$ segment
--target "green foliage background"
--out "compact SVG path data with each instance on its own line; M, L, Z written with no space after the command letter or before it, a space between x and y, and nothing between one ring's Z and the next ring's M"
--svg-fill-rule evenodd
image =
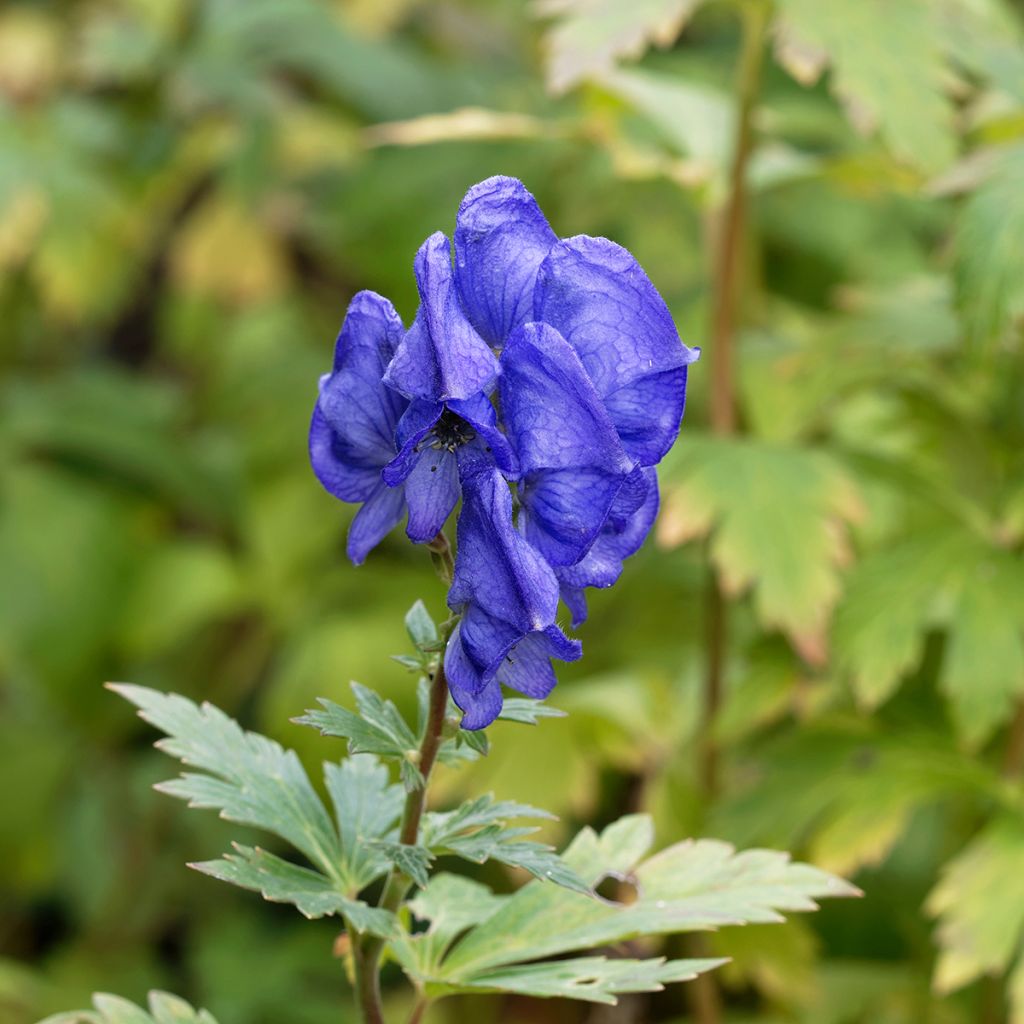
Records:
M658 540L636 557L615 590L593 597L584 661L566 669L555 699L568 718L493 729L491 754L467 771L439 775L440 800L486 789L558 811L549 839L639 808L655 814L661 845L694 834L778 847L856 880L867 897L782 926L724 930L702 952L735 958L719 979L726 1020L817 1024L1024 1023L1024 632L1024 27L1012 4L983 0L635 0L85 0L7 3L0 12L0 856L0 1023L25 1024L107 989L141 1001L148 987L173 989L228 1023L344 1021L349 999L331 928L184 870L225 848L227 827L150 792L166 772L148 731L99 683L117 678L208 699L316 761L342 752L289 720L322 695L347 703L354 678L411 708L413 679L384 655L403 649L402 613L418 594L438 613L444 600L424 555L395 535L357 571L342 558L347 511L320 490L305 462L307 418L348 297L364 286L390 295L408 323L416 308L411 256L428 232L450 229L467 186L495 172L522 177L560 234L604 234L631 248L669 302L685 340L707 349L693 373L684 437L666 468ZM742 15L768 15L739 303L737 436L710 434L708 325L714 250L733 142ZM516 1001L442 1004L431 1020L668 1020L688 1018L686 987L609 1012ZM711 729L702 725L710 564L728 595L725 698ZM710 745L718 752L720 785L709 795L697 770Z

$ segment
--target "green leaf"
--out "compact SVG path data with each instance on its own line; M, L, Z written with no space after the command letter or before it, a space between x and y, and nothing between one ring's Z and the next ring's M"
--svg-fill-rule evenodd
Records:
M544 701L532 698L506 698L498 719L525 724L534 725L542 718L548 718L565 717L565 712L548 704Z
M639 815L621 819L599 836L588 828L580 832L564 856L566 863L591 887L608 875L629 877L636 885L639 897L632 905L612 904L563 889L531 882L508 899L499 910L464 936L445 961L435 980L452 984L471 983L477 976L500 967L622 941L636 936L690 931L740 923L780 921L779 910L802 911L815 909L814 897L855 895L855 888L811 866L791 863L785 854L760 849L737 854L729 844L712 840L684 841L641 863L652 839L651 819Z
M418 746L416 738L393 702L382 698L374 691L352 681L351 686L356 698L357 714L325 698L318 698L322 709L311 709L293 721L297 723L318 728L322 735L348 738L350 753L367 753L404 760Z
M396 868L410 878L420 888L427 885L429 868L433 860L431 851L420 845L408 845L403 843L385 840L374 840L372 845L383 853Z
M590 889L549 846L521 838L535 831L534 827L508 827L506 822L517 818L552 819L552 815L531 806L512 802L495 802L492 794L487 794L465 803L452 812L429 812L424 819L424 844L437 854L452 854L475 863L493 860L526 870L537 878L583 893L589 893Z
M369 755L353 755L339 764L327 763L324 767L326 785L331 798L339 828L342 854L341 867L352 891L358 892L388 870L387 860L377 855L369 844L374 840L390 836L395 832L404 804L404 793L402 787L390 783L387 769Z
M703 0L636 0L628 5L616 0L539 0L535 8L542 15L556 17L544 38L547 61L547 82L554 92L563 92L588 78L599 77L612 70L619 59L640 57L652 43L666 48L674 42L686 21Z
M342 857L339 836L325 808L313 788L295 752L259 734L245 732L236 722L208 702L200 706L178 695L161 693L131 684L110 684L110 688L138 707L142 718L169 736L156 744L161 751L209 774L186 773L156 788L189 802L191 806L218 809L225 819L268 830L291 843L325 873L334 876Z
M845 472L824 452L753 441L727 441L693 437L678 444L667 460L659 542L672 545L711 533L710 550L727 592L735 595L752 586L755 610L764 625L783 629L805 656L820 660L824 650L824 632L832 606L840 594L839 569L847 554L843 534L846 524L860 516L860 500Z
M942 878L928 898L926 910L939 919L937 934L941 951L935 968L934 985L943 994L956 989L983 975L1005 971L1017 953L1024 929L1024 873L1020 870L1024 857L1024 825L1017 816L1004 815L990 822L944 870Z
M968 198L961 212L956 237L956 276L959 296L970 337L977 342L999 341L1024 316L1024 253L1019 241L1024 235L1024 198L1020 184L1024 177L1024 144L1003 148L986 181Z
M268 901L294 904L306 918L317 918L329 915L340 914L348 918L356 929L386 937L394 932L396 920L391 913L342 895L330 878L316 871L293 864L264 850L234 844L235 854L226 854L222 859L192 864L194 868L219 880L260 893Z
M775 34L777 59L801 84L813 84L828 64L832 69L832 87L842 101L850 120L863 132L878 130L887 146L903 160L929 173L943 168L954 156L951 106L944 93L944 65L938 19L929 0L902 0L895 4L882 0L831 0L826 4L813 0L780 0Z
M856 694L866 706L872 707L890 696L906 673L919 662L927 629L943 627L948 631L948 642L939 682L951 700L958 727L967 743L976 747L1009 717L1015 697L1024 691L1024 565L1018 556L988 545L966 530L947 526L902 542L867 557L850 576L843 603L836 618L835 639L839 666L849 674Z
M421 651L436 649L439 642L439 635L435 624L421 599L417 600L406 615L404 620L407 631L414 645Z
M149 1012L120 997L99 992L92 997L95 1011L80 1011L56 1014L47 1018L39 1024L217 1024L216 1020L205 1010L196 1010L179 997L161 991L151 991L148 996Z
M667 983L691 980L700 974L726 963L726 959L681 960L667 961L663 958L645 960L625 959L611 959L602 956L561 960L545 963L519 965L481 973L468 982L459 983L459 989L466 991L508 992L545 998L567 998L596 1003L617 1004L616 994L661 991Z

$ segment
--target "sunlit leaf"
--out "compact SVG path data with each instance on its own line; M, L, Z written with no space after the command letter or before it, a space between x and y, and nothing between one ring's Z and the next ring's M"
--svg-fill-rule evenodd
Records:
M562 92L582 81L611 70L619 59L639 57L651 44L667 47L676 39L684 24L703 0L641 0L627 5L614 0L538 0L535 6L538 13L555 19L545 36L548 84L556 92Z
M883 0L833 0L826 5L813 0L780 0L775 49L780 62L800 81L808 85L817 79L826 66L832 67L832 83L853 123L864 132L879 130L886 144L904 160L929 172L942 168L954 156L951 107L943 92L943 59L937 19L928 0L902 0L894 5Z
M846 524L860 515L859 498L848 475L824 452L755 442L691 439L679 443L667 461L658 540L668 547L710 534L711 553L728 593L737 594L752 586L755 609L763 624L784 630L805 655L820 660L824 653L824 632L832 606L839 595L839 569L847 558L844 534Z
M151 991L148 997L148 1011L120 997L98 992L93 998L94 1010L61 1013L47 1018L39 1024L217 1024L216 1020L205 1010L197 1010L178 997L165 992Z

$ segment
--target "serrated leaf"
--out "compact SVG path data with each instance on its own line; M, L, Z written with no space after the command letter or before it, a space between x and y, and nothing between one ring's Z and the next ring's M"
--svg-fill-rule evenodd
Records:
M123 998L103 993L96 993L93 998L95 1011L80 1011L56 1014L47 1018L39 1024L217 1024L216 1020L205 1010L196 1010L179 997L164 992L152 991L148 995L149 1012Z
M318 729L322 735L348 738L350 753L368 753L386 757L404 758L418 746L416 738L393 702L385 699L375 692L353 681L351 686L356 698L357 714L325 698L318 698L321 709L310 709L294 720L298 724L308 725Z
M565 712L541 700L530 698L510 698L506 697L499 719L523 724L536 725L539 719L546 718L565 717Z
M554 16L555 20L545 35L547 82L552 90L560 93L589 78L598 77L611 70L619 59L639 57L652 43L666 48L676 39L686 21L703 0L636 0L628 5L616 0L537 0L535 10L543 16Z
M775 39L777 60L802 84L813 84L827 65L832 67L832 84L854 125L866 133L877 129L888 147L901 159L929 173L940 169L954 157L951 106L943 91L944 66L939 25L932 5L925 0L902 0L895 4L882 0L831 0L826 5L816 0L779 0Z
M977 537L957 527L947 527L903 541L869 556L851 575L835 625L835 640L840 668L849 673L856 694L865 705L873 706L888 698L921 656L926 630L943 626L949 634L940 676L940 685L950 698L959 729L969 745L978 745L1009 717L1015 697L1024 691L1024 566L1019 558L1001 549L990 547Z
M711 533L710 551L727 591L734 595L752 586L754 606L763 625L783 629L805 656L819 661L824 653L824 632L831 609L839 594L839 568L846 559L845 526L860 515L860 499L844 471L823 452L760 442L693 438L679 443L669 457L663 492L663 510L658 526L658 541L669 546Z
M437 981L459 984L496 968L617 942L641 935L683 932L754 921L768 922L781 920L779 910L815 910L814 897L853 895L857 891L842 881L815 868L791 862L786 854L761 849L737 853L729 844L711 840L688 841L671 847L648 860L640 862L653 836L649 817L638 815L621 819L599 836L588 828L580 832L564 856L565 862L591 887L608 875L631 877L637 887L638 899L630 905L611 904L560 888L531 883L514 894L498 911L463 937L444 963Z
M1024 824L1015 816L1005 815L995 819L944 869L942 878L928 898L925 909L939 919L937 934L941 951L935 968L934 983L938 991L945 993L956 989L985 974L1005 971L1018 951L1024 928L1024 872L1020 870L1024 857Z
M383 853L394 866L421 888L427 885L429 868L434 858L430 850L420 845L409 845L398 842L382 840L374 840L372 845Z
M439 635L435 624L421 599L417 600L405 616L405 625L409 636L415 646L422 651L436 647L439 641Z
M479 974L470 982L461 982L458 989L466 991L508 992L544 998L565 998L613 1005L617 1003L616 994L661 991L665 984L690 980L725 963L726 959L681 960L667 961L663 958L645 960L625 959L610 959L604 956L569 959L545 963L518 965Z
M130 684L112 684L110 688L138 707L142 718L169 736L156 744L161 750L191 766L203 769L211 775L188 773L157 787L162 791L190 802L194 806L218 809L226 819L268 830L291 843L325 873L334 876L342 856L338 834L325 808L313 788L295 752L282 748L278 743L256 733L245 732L236 722L208 702L198 706L180 695L165 694Z
M962 209L956 235L956 276L959 296L970 336L976 342L998 341L1012 326L1024 317L1024 253L1019 241L1024 235L1024 198L1020 182L1024 179L1024 145L1013 145L1000 152L986 180L967 200Z
M358 930L386 937L393 933L396 921L393 914L341 894L331 879L319 872L293 864L264 850L235 844L233 854L226 854L222 859L192 864L193 868L220 880L259 893L268 901L294 904L305 917L312 919L335 914L345 915Z
M324 765L325 781L338 823L341 849L341 869L351 892L358 892L388 870L387 859L376 853L370 844L373 840L390 838L395 834L404 803L403 787L391 784L387 769L369 755L354 755L337 764L329 763Z
M453 941L468 928L485 920L501 906L507 897L497 895L484 885L461 876L443 873L432 876L427 885L407 904L418 920L430 922L427 930L400 936L391 943L391 949L405 970L414 978L424 978L432 975Z

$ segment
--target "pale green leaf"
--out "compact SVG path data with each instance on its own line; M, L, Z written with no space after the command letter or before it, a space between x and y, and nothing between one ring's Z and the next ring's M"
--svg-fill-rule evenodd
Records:
M338 764L327 762L324 767L325 781L338 824L341 844L341 867L351 892L357 892L385 873L389 866L388 860L371 845L372 841L391 837L396 831L404 803L403 787L390 783L387 769L370 755L356 754Z
M294 904L307 919L339 914L347 917L358 930L386 936L394 932L395 918L388 911L369 906L364 902L344 896L330 879L321 873L286 861L264 850L235 844L235 854L227 854L219 860L196 863L191 866L210 876L246 889L259 892L268 901Z
M500 720L516 722L523 724L535 725L542 718L565 717L565 712L548 704L544 701L532 698L510 698L506 697L499 716Z
M47 1018L39 1024L218 1024L206 1010L196 1010L179 997L164 992L152 991L148 995L149 1012L123 998L103 993L96 993L93 998L94 1011L80 1011L56 1014Z
M604 956L569 959L545 963L518 965L480 973L470 981L460 983L459 989L469 991L507 992L544 998L566 998L596 1003L617 1004L616 995L631 992L649 992L662 990L665 984L690 980L725 963L724 959L683 960L667 961L663 958L646 960L624 959L610 959Z
M406 844L388 840L375 840L371 843L375 849L380 850L395 867L421 888L427 884L429 868L434 858L431 852L423 846Z
M814 82L828 64L832 69L832 85L854 124L863 131L878 130L887 146L904 161L931 173L941 168L953 158L952 108L943 91L944 62L938 20L930 0L901 0L896 4L885 0L780 0L776 36L776 53L780 63L805 85Z
M985 974L1005 971L1017 952L1024 928L1024 826L1017 816L1004 815L990 822L944 870L942 878L928 898L926 910L939 919L937 935L941 951L935 968L934 983L939 992L952 991Z
M421 599L417 600L405 616L405 625L409 636L415 646L421 650L435 649L439 641L439 635L435 624Z
M321 709L311 709L294 720L297 724L308 725L318 729L322 735L348 738L350 753L368 753L403 759L418 746L416 738L392 701L383 699L374 691L353 682L351 686L356 696L357 714L325 698L319 698Z
M333 823L294 752L259 734L245 732L236 722L207 702L200 706L179 695L168 695L130 684L111 684L111 688L140 709L140 716L169 737L158 742L159 749L188 765L210 773L206 775L187 773L157 787L162 791L189 801L192 806L219 809L223 818L270 831L294 845L325 873L334 875L341 860L340 840Z
M686 841L638 864L652 838L651 822L646 816L629 816L612 825L600 837L589 828L580 832L563 858L590 886L609 875L631 877L639 896L633 904L620 905L534 882L515 893L497 912L462 938L444 963L438 981L459 984L496 968L622 941L639 935L683 932L756 921L781 921L780 910L801 911L815 909L814 897L853 895L856 891L844 882L813 867L791 863L785 854L761 849L737 854L729 844L710 840Z
M999 154L986 180L967 200L961 212L956 238L956 273L959 297L970 335L977 342L999 341L1024 315L1024 248L1020 243L1024 231L1024 144L1007 147Z
M658 528L659 542L670 546L711 533L711 554L727 591L735 595L752 586L755 611L766 626L781 628L808 657L821 658L829 613L839 594L839 570L846 557L845 525L860 515L860 500L845 472L825 452L752 441L716 440L692 437L679 443L668 458L663 488L663 509Z
M611 70L619 59L640 57L652 43L666 48L676 39L686 21L703 0L635 0L627 5L617 0L538 0L534 6L538 13L555 19L545 35L544 43L547 59L547 81L553 91L562 92L589 78L601 76Z

